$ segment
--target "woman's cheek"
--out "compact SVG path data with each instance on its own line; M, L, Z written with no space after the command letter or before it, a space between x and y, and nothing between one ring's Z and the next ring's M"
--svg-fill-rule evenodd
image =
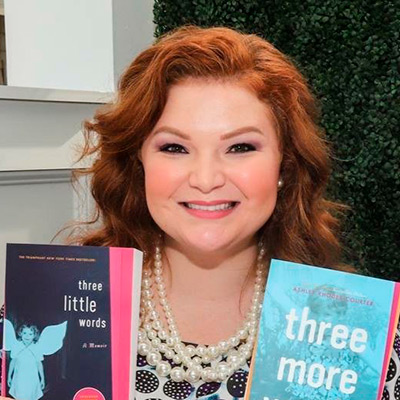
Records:
M272 194L275 199L277 192L277 188L279 176L279 164L262 163L257 165L251 165L246 168L242 168L236 171L236 178L237 184L241 189L242 193L250 200L252 199L264 201L271 197Z
M164 161L162 162L154 161L153 163L149 161L149 165L145 172L145 182L147 199L148 203L152 203L169 199L175 192L179 186L181 179L182 173L176 166Z

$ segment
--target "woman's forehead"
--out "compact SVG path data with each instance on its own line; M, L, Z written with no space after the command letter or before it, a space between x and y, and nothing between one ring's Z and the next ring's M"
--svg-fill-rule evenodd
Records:
M180 131L216 133L225 134L249 126L253 126L260 131L274 129L271 113L268 106L257 97L251 90L236 82L228 81L215 81L196 79L183 81L171 87L169 91L168 99L163 111L152 132L160 132L160 127L167 126Z

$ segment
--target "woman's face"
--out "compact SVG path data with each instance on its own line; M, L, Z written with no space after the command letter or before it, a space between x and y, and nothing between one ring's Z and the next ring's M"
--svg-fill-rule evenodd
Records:
M141 156L145 173L145 186L147 205L154 220L165 233L168 239L188 251L218 252L253 243L257 232L270 217L275 208L281 159L280 147L271 115L267 107L249 90L238 84L233 83L190 79L171 87L163 113L142 148Z

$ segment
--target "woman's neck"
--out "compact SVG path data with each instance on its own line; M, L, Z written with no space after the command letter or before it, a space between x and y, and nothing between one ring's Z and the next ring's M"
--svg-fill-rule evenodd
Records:
M178 296L181 298L189 297L192 302L195 298L199 301L214 301L218 299L228 301L232 301L233 298L238 300L238 296L245 291L248 283L252 289L252 278L254 274L257 255L257 244L253 243L238 249L225 252L214 253L188 252L176 246L166 244L164 248L164 277L167 289L171 296Z
M233 336L242 324L250 307L254 289L255 266L257 255L257 245L253 244L225 254L205 254L183 251L176 247L166 244L164 247L163 268L168 300L171 306L182 339L187 342L206 344L214 344ZM167 322L160 308L159 309L163 323L167 327Z

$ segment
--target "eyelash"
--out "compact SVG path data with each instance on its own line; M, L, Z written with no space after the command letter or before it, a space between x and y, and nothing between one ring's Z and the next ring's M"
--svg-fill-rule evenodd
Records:
M185 148L181 145L174 143L168 143L162 146L158 149L162 152L177 154L178 153L186 154L187 153ZM232 153L244 153L253 151L257 150L255 146L249 143L238 143L233 145L228 149L231 149L235 148L240 150L232 151ZM171 151L172 147L173 148L175 149Z

